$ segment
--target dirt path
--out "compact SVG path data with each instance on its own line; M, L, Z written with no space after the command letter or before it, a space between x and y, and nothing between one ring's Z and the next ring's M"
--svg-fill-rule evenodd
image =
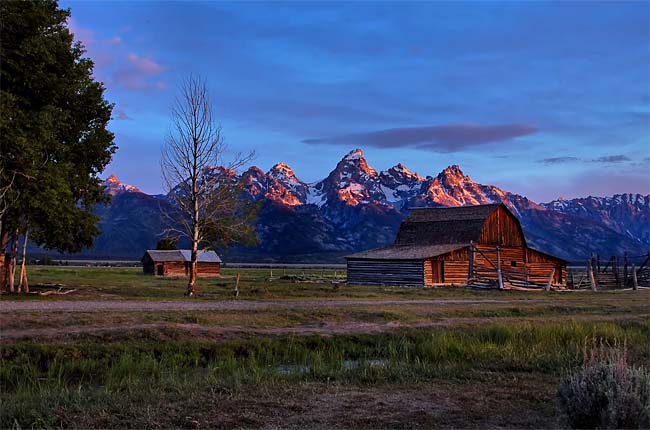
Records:
M40 311L45 312L94 312L117 311L168 311L219 310L227 311L236 310L298 309L357 306L416 305L430 305L441 306L448 305L489 303L493 304L516 303L520 305L542 303L548 301L543 299L523 299L501 300L479 299L409 300L357 300L315 300L272 301L196 301L121 301L117 300L95 301L0 301L0 313L12 313Z
M289 335L305 336L312 335L367 334L390 332L399 329L414 328L446 327L483 324L497 320L492 318L443 318L445 319L411 321L405 322L393 321L385 323L371 323L355 321L339 321L305 324L283 327L241 326L243 325L225 326L167 322L149 323L136 323L117 325L95 325L60 327L29 329L8 329L0 330L0 341L8 340L44 338L49 339L83 335L117 334L121 336L129 336L137 332L149 331L162 333L177 332L183 332L197 338L217 339L224 338L239 338L252 335L272 336ZM597 320L601 321L647 319L650 315L640 315L621 314L617 315L597 316L589 315L573 316L574 320ZM517 317L497 318L501 322L514 322L548 320L547 316L521 318Z

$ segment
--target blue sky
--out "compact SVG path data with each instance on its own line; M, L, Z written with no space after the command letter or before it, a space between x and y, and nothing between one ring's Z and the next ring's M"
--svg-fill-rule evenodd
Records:
M314 2L266 3L244 2L65 2L59 4L72 10L71 29L87 48L87 55L95 61L95 76L107 86L107 99L116 105L110 127L120 148L106 172L153 194L161 191L159 155L170 121L170 108L181 80L191 72L205 77L230 151L256 150L255 164L266 171L279 160L291 165L300 179L309 182L324 178L345 153L360 146L370 164L380 171L400 162L424 176L436 174L448 165L457 164L474 180L525 195L536 201L627 192L650 193L650 2L471 2L371 3Z

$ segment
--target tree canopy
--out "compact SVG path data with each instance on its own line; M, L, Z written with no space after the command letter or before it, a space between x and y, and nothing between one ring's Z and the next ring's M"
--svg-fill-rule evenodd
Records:
M110 161L116 147L107 125L111 118L112 105L104 99L104 86L93 78L93 62L84 56L84 47L74 40L67 26L68 10L60 9L54 0L39 0L26 2L9 1L0 3L2 43L0 47L0 188L6 191L1 202L6 209L1 217L3 238L0 252L5 253L7 232L30 229L30 238L40 246L65 252L75 252L91 246L99 231L92 209L96 204L109 201L98 176Z

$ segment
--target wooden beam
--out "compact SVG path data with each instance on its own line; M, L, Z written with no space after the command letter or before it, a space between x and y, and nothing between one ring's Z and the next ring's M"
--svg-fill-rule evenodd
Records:
M591 287L593 291L596 291L597 289L596 281L594 275L592 267L591 262L588 262L587 267L588 265L588 274Z
M634 263L632 266L632 274L633 286L633 290L637 291L638 287L637 274L636 269Z
M498 285L499 289L503 290L504 289L502 275L501 267L500 250L499 246L496 247L497 255L497 271Z
M553 268L550 273L547 284L546 285L546 291L550 291L552 282L555 272L555 270L557 269Z
M468 283L473 279L474 275L474 246L473 241L470 241L469 256L468 274L467 281Z

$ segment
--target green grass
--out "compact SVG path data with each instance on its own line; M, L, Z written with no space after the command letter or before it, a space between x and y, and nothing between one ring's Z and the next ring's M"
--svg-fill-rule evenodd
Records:
M539 324L525 323L517 325L494 324L466 328L405 331L391 334L338 336L327 338L311 336L205 342L170 340L162 342L155 337L131 341L107 342L100 340L80 340L63 344L38 343L27 341L4 345L1 352L0 379L2 406L0 428L74 426L73 416L80 414L87 420L102 410L117 414L120 427L130 425L128 421L119 421L143 413L143 408L156 408L163 399L175 405L174 396L210 395L255 396L258 390L281 390L306 384L375 386L447 381L460 384L467 380L485 384L495 377L500 384L519 374L536 373L557 380L566 368L578 364L581 357L575 349L585 338L593 336L610 341L628 339L630 363L646 366L650 360L650 323L637 321L610 323L586 323L574 322ZM144 420L139 425L152 425Z
M199 279L197 283L197 297L191 298L184 297L187 279L155 277L143 274L141 268L126 268L46 266L28 266L29 285L36 286L40 284L59 285L77 290L71 294L55 296L41 296L33 294L15 294L3 295L2 300L79 300L83 299L168 300L221 300L234 298L235 273L241 273L239 300L326 299L376 299L481 298L520 300L542 297L545 293L504 291L500 292L451 287L429 288L380 287L336 285L330 281L345 279L345 272L340 270L254 269L224 269L222 277ZM602 293L581 292L564 294L552 293L545 294L560 302L575 300L576 295L590 300ZM303 276L313 281L308 284L279 279L283 274ZM269 280L272 271L274 279Z
M0 326L5 330L51 329L63 335L0 342L0 428L57 427L102 428L208 428L273 427L412 428L557 427L554 415L556 390L566 369L579 364L581 357L575 350L584 339L595 335L609 341L627 339L631 364L648 367L650 360L650 329L647 291L581 293L485 291L448 287L431 289L348 286L331 284L335 271L305 270L314 283L295 283L288 280L270 279L270 269L226 269L222 278L198 280L198 298L184 298L186 278L154 278L132 268L85 268L30 266L30 284L57 284L78 290L65 296L3 295L1 300L125 300L210 301L233 300L234 275L241 272L240 300L285 300L290 307L249 310L196 310L81 312L33 311L0 313ZM349 335L306 336L252 335L254 329L290 328L300 334L303 328L350 326ZM440 326L372 334L358 333L364 325L391 323L395 326L439 321ZM111 331L65 335L67 327L108 327ZM373 299L372 303L328 307L328 300ZM436 303L393 303L403 299L435 299ZM128 329L150 323L157 324L155 329ZM228 335L220 334L218 327L234 327ZM316 300L317 306L306 307L300 300ZM284 274L303 275L303 270L285 270ZM272 270L275 278L283 275L283 270ZM190 328L179 328L174 324L191 324Z

